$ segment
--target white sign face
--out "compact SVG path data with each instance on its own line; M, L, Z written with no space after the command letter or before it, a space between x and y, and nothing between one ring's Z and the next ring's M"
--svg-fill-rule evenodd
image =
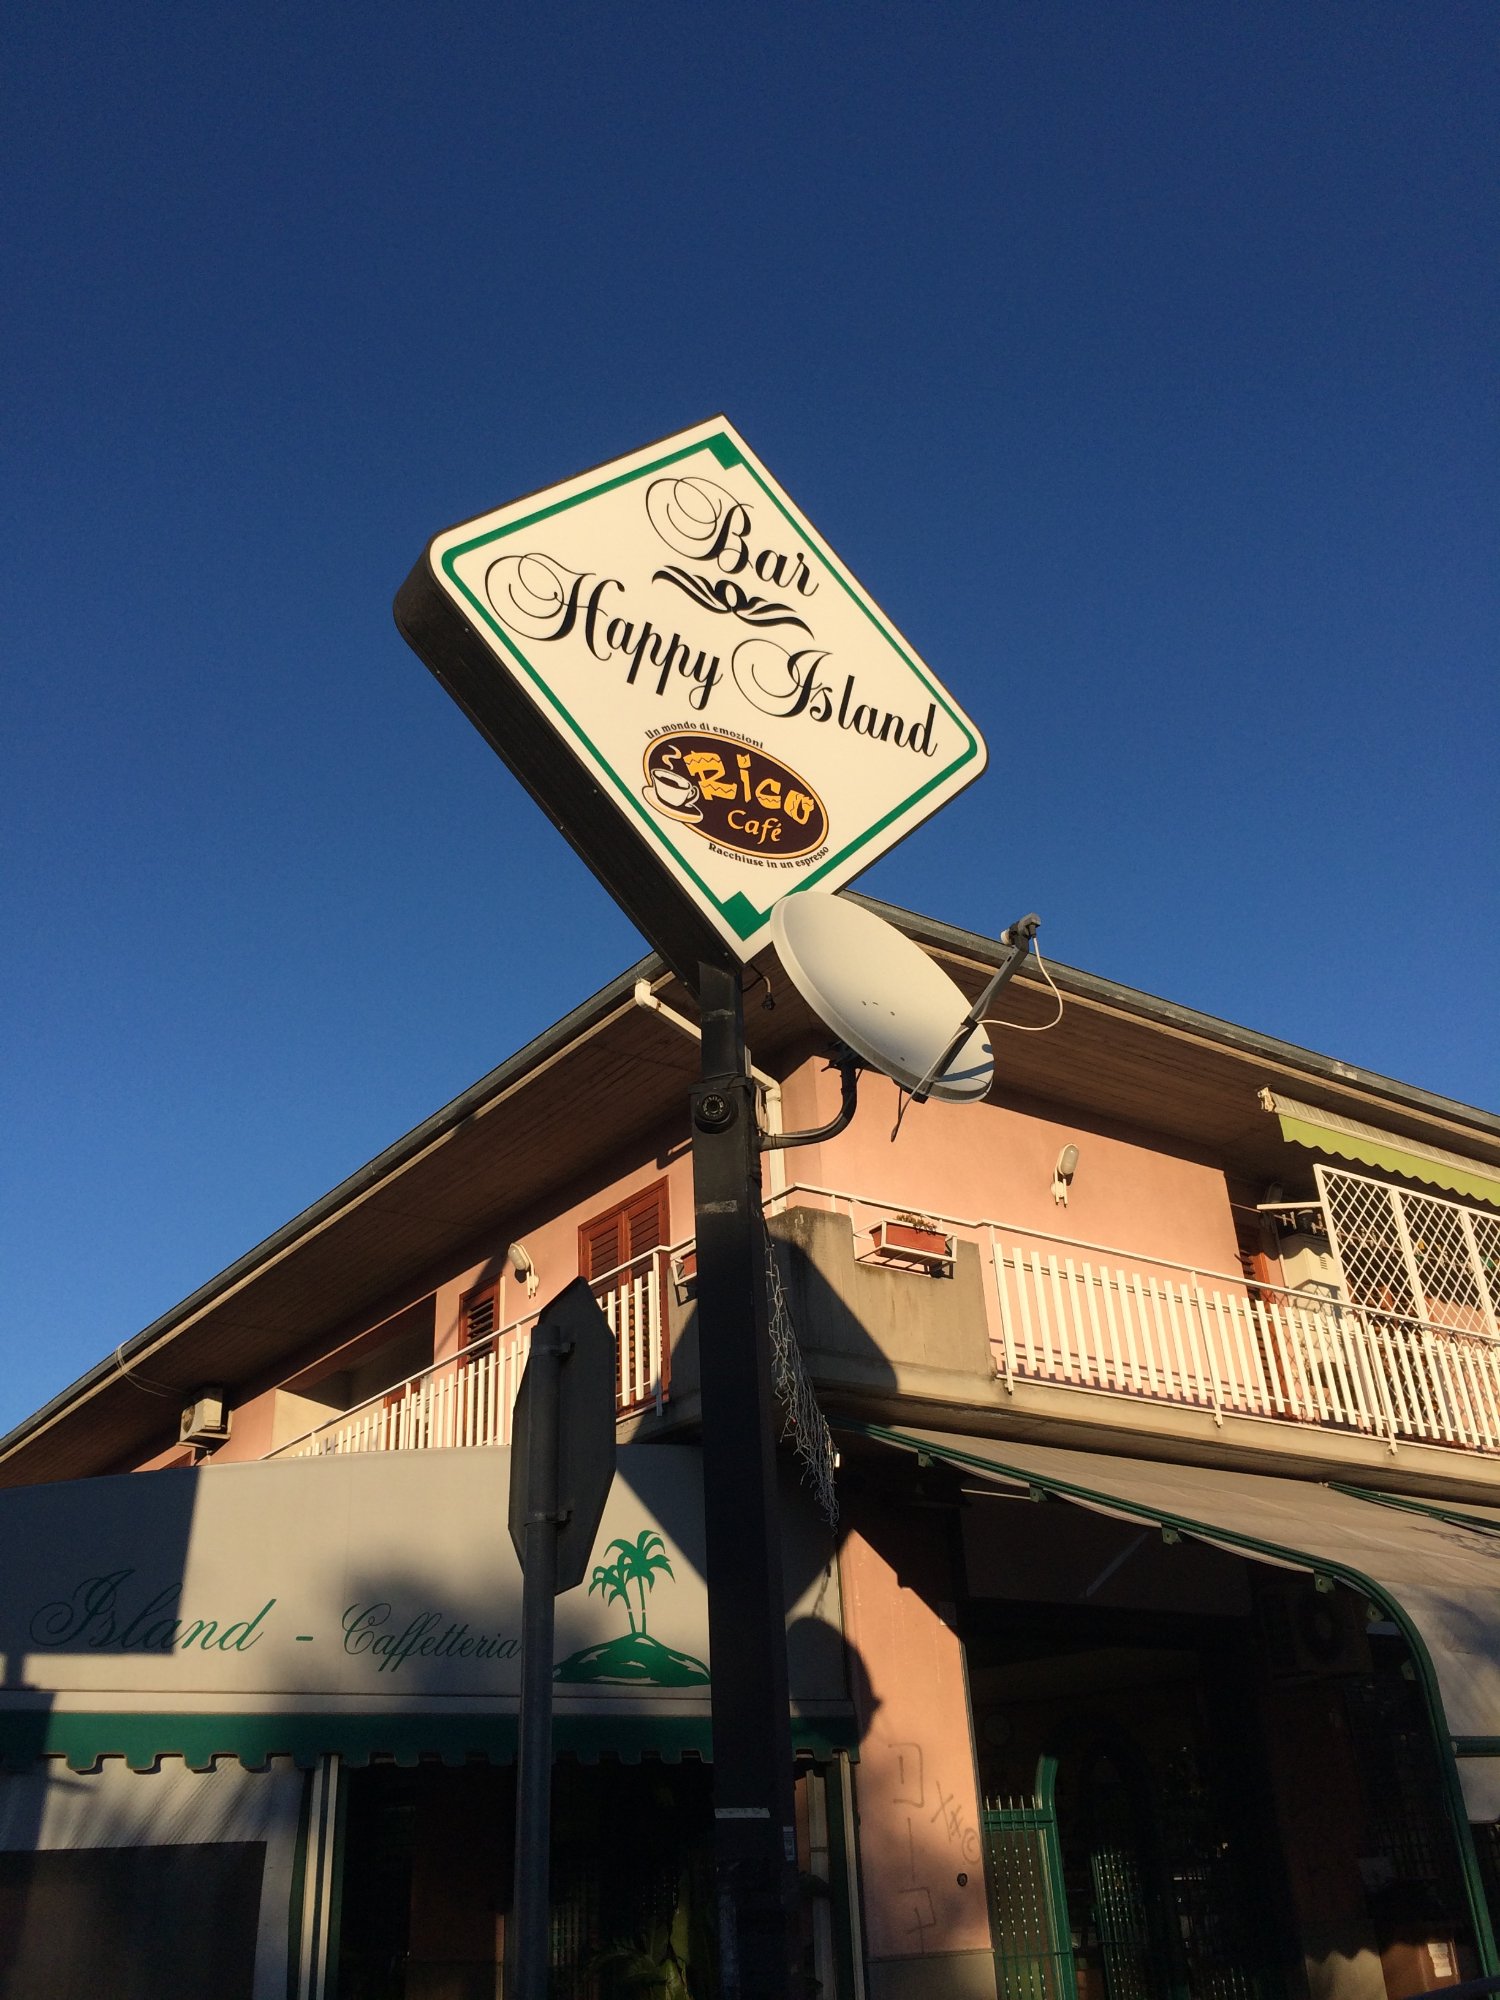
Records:
M981 773L987 753L975 727L722 417L440 535L428 551L433 578L492 652L496 671L513 679L736 955L747 960L767 941L771 908L795 889L839 887Z
M7 1666L0 1707L39 1692L106 1706L143 1694L189 1709L196 1699L273 1697L289 1708L307 1700L357 1708L412 1696L484 1699L513 1711L520 1686L522 1575L506 1525L510 1451L489 1449L358 1454L132 1475L13 1489L0 1495L0 1535L8 1552L0 1596L0 1654ZM699 1453L689 1447L624 1446L591 1557L588 1582L556 1601L554 1701L559 1715L652 1707L708 1712L710 1676ZM794 1685L799 1695L839 1699L842 1671L825 1664L840 1615L810 1508L797 1504L784 1524ZM433 1523L459 1523L462 1531L435 1533Z

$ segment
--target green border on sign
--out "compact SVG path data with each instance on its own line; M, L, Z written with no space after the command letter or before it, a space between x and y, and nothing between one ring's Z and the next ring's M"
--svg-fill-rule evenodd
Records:
M706 450L724 470L742 466L838 585L869 621L890 649L901 659L966 740L968 749L796 884L799 889L810 887L871 842L888 825L979 755L978 740L957 714L943 692L901 646L812 535L775 494L728 436L718 433L632 470L602 481L583 492L541 508L446 551L440 562L445 576L513 659L589 760L644 829L739 938L747 939L767 922L771 905L759 910L741 890L722 901L682 855L669 844L661 827L605 758L528 657L456 573L456 563L470 553L610 491Z

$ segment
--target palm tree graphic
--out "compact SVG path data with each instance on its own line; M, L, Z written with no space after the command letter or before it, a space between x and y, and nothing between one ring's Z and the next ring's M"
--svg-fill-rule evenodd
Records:
M591 1595L596 1591L602 1592L606 1603L620 1601L626 1604L632 1633L635 1629L633 1613L630 1612L628 1587L623 1560L617 1559L612 1565L595 1565L587 1592Z
M587 1593L600 1593L606 1605L623 1603L628 1621L628 1636L594 1641L556 1664L553 1678L566 1683L595 1683L618 1686L647 1684L670 1688L702 1688L710 1682L708 1667L704 1661L664 1644L647 1631L647 1595L654 1591L660 1574L677 1581L663 1535L645 1528L633 1539L616 1537L605 1552L610 1559L594 1566Z
M589 1594L599 1590L607 1603L624 1601L632 1635L647 1634L646 1593L654 1590L658 1571L676 1579L662 1538L657 1532L645 1530L633 1541L618 1537L610 1543L606 1553L617 1554L614 1563L596 1565L589 1586ZM630 1600L630 1585L635 1585L639 1606L639 1624Z

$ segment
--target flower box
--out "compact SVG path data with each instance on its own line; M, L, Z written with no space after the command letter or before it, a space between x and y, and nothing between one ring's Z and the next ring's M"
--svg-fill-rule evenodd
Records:
M933 1226L906 1220L886 1219L875 1224L871 1232L872 1255L883 1261L917 1267L933 1273L951 1274L956 1254L955 1240L952 1235Z

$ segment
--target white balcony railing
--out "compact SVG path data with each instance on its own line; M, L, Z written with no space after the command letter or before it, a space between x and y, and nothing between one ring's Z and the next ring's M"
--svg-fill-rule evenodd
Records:
M987 1275L985 1306L994 1372L1011 1394L1026 1382L1200 1409L1221 1426L1227 1416L1320 1427L1382 1440L1392 1452L1406 1441L1500 1454L1500 1341L1407 1316L1246 1281L1241 1274L1202 1269L994 1220L933 1215L941 1230L977 1246ZM534 1312L279 1449L281 1457L509 1443L511 1413L537 1316ZM668 1391L663 1303L670 1253L660 1248L602 1277L594 1286L618 1344L617 1406L623 1412L662 1408ZM849 1213L858 1254L875 1252L879 1226L909 1213L903 1205L847 1191L797 1183L775 1198L770 1208L823 1205ZM800 1329L815 1349L816 1328Z
M997 1237L992 1255L1002 1339L998 1371L1008 1380L1043 1380L1209 1408L1220 1422L1226 1412L1363 1431L1393 1441L1400 1438L1500 1450L1500 1344L1272 1288L1233 1289L1199 1275L1133 1271L1033 1245L1005 1244Z
M302 1457L331 1454L510 1444L512 1412L539 1311L532 1311L433 1366L278 1448L271 1456ZM617 1407L621 1414L652 1408L660 1412L667 1393L667 1348L663 1338L662 1297L666 1250L654 1250L604 1275L591 1284L617 1342Z
M1404 1440L1500 1453L1500 1341L1402 1315L1246 1281L1242 1275L1192 1268L1096 1244L983 1219L931 1216L939 1228L975 1243L988 1270L986 1307L995 1371L1009 1390L1030 1381L1204 1409L1221 1425L1228 1414L1363 1433L1395 1449ZM901 1207L854 1193L800 1184L782 1198L821 1202L849 1213L857 1244L874 1243L879 1220L904 1213Z

